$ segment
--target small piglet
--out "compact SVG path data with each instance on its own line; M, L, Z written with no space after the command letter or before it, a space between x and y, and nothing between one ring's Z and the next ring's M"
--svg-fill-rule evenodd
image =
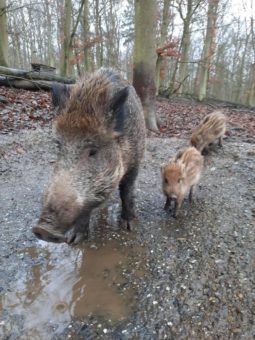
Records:
M186 194L189 192L189 201L192 202L192 196L194 189L200 178L203 166L203 157L197 149L193 147L188 147L183 149L178 152L174 159L170 160L168 164L161 166L162 184L163 191L166 196L165 211L172 207L171 206L172 201L174 201L174 207L173 216L176 217L178 211L182 205L183 200Z
M220 111L215 111L205 116L201 123L194 129L191 138L191 145L197 148L201 152L211 143L215 141L219 137L219 146L223 147L222 146L222 137L224 136L226 129L226 118L224 114Z

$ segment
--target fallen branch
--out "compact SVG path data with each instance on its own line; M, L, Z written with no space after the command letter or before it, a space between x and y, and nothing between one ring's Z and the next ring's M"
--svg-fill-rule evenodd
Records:
M177 87L177 88L174 89L172 93L173 94L175 94L179 89L185 81L190 75L188 74L189 75L185 76L185 78L181 81Z
M34 91L39 90L43 90L50 91L52 82L50 81L35 81L23 79L18 79L7 77L0 77L0 86L12 87L15 88L28 90L32 90Z
M12 77L33 80L54 81L69 84L75 83L75 78L67 78L56 75L51 73L43 72L26 71L24 70L9 68L1 66L0 67L0 75L6 77L10 76Z

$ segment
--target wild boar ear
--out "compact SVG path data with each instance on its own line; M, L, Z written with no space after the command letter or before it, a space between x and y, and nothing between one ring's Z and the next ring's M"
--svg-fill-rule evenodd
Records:
M72 86L58 83L57 84L56 82L52 84L51 92L52 96L52 102L54 106L55 107L59 107L57 108L61 111L65 106L70 96L70 94Z
M116 93L113 97L111 101L110 108L114 113L114 131L116 135L119 135L123 133L126 113L126 109L125 105L129 92L129 87L125 87Z

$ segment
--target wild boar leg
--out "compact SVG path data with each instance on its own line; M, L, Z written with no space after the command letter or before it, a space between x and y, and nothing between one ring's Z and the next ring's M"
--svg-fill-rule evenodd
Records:
M221 147L223 147L222 140L223 139L222 136L220 136L218 141L218 145Z
M178 217L177 216L178 210L178 206L179 206L178 202L175 198L174 202L173 215L174 218Z
M166 210L166 211L170 209L171 205L171 200L168 196L166 199L165 207L164 205L164 210Z
M76 220L73 227L67 234L67 243L70 244L77 244L83 240L88 238L89 228L90 214L91 213L86 210L87 211L83 211Z
M120 186L119 184L120 195L122 203L122 211L121 215L122 221L122 225L126 227L129 230L133 229L132 228L132 221L135 217L134 204L134 188L135 180L137 176L138 172L138 167L127 172L121 181Z
M193 200L194 186L191 186L189 194L189 203L192 203Z
M183 200L183 197L182 196L177 199L175 200L174 201L173 217L176 218L177 216L180 208L181 208Z

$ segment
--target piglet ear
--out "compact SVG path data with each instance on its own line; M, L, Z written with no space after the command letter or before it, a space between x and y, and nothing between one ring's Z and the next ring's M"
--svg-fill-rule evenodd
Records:
M52 102L54 107L58 107L58 108L60 111L65 107L68 100L70 96L71 88L72 90L72 85L68 85L57 83L56 82L52 84L51 92L52 96Z
M124 124L126 116L126 113L127 109L125 104L129 93L129 89L130 88L126 87L116 93L113 97L111 101L110 108L113 112L114 118L114 132L119 135L123 133L124 128Z

